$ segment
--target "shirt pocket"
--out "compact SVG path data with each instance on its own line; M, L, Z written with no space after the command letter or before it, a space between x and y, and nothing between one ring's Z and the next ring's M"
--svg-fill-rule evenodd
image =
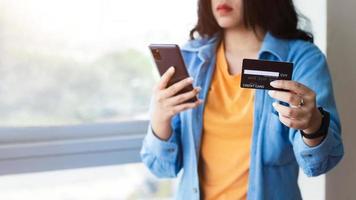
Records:
M267 128L265 132L263 143L263 161L265 165L283 165L288 164L295 159L292 145L289 140L289 128L284 125L280 122L279 117L277 112L272 112L269 118Z

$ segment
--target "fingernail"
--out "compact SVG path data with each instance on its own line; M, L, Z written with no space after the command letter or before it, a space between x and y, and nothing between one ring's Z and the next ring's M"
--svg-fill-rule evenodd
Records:
M193 80L192 76L191 78L190 76L187 81L190 82L194 81Z
M269 83L271 84L270 85L273 87L279 86L278 85L278 81L273 81Z
M171 71L175 70L176 69L172 66L168 69Z
M269 97L270 96L272 96L274 91L270 90L268 92Z
M201 87L196 87L196 91L198 92L201 91Z

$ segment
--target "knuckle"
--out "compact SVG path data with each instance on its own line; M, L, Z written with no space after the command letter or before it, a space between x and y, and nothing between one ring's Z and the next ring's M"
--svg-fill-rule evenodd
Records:
M300 119L308 119L309 115L309 113L302 112L298 112L300 113L296 114L296 118L297 117Z
M159 81L159 84L162 85L167 83L169 79L167 78L169 78L167 74L164 74Z
M184 83L180 84L180 88L184 88L189 85L187 82L182 82Z
M186 96L185 95L181 95L177 97L177 100L180 102L184 101L186 98Z
M316 93L315 92L311 92L311 97L312 99L316 99Z
M294 87L299 88L301 88L301 86L302 88L301 83L297 82L292 82L294 83Z
M291 86L290 82L286 81L282 81L281 84L283 87L284 88L290 88Z
M164 101L163 97L161 96L163 95L157 95L156 100L158 103L163 103Z
M290 103L294 102L295 98L294 95L290 94L288 94L287 101Z
M312 109L316 108L317 110L317 104L315 100L313 102L312 100L311 107Z
M307 115L306 119L308 120L306 121L310 121L312 119L312 115L311 112L308 112Z
M293 109L288 109L286 113L288 117L289 116L294 116L295 113Z
M192 92L189 92L184 94L184 98L189 98L193 95Z
M178 89L176 85L172 85L170 91L171 96L172 95L177 93L178 91L177 92Z
M192 90L189 94L190 97L194 96L198 94L198 92L195 88L194 90Z
M305 107L307 112L308 112L308 116L309 114L311 118L313 113L312 111L315 109L315 103L311 103L313 102L310 103Z
M177 89L180 90L184 88L186 84L182 83L178 83L180 84L177 84Z
M162 101L161 106L165 109L169 109L169 105L167 101Z
M189 78L186 78L185 82L186 84L190 84L192 82L192 78L191 77L187 77Z
M178 109L176 108L172 108L169 113L170 113L171 116L174 116L178 111Z

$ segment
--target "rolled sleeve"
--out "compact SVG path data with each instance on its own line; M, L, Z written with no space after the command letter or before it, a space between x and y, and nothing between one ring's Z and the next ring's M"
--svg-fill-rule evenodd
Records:
M343 156L343 146L341 136L341 125L338 114L333 92L332 82L325 55L313 44L310 43L300 42L297 50L298 54L294 60L295 66L293 74L293 79L303 84L316 93L316 105L321 107L330 113L330 122L327 134L323 141L319 145L312 147L308 146L304 141L299 131L290 129L290 135L292 139L294 153L299 165L307 176L317 176L327 172L331 169L336 166Z
M338 138L337 140L336 133L329 127L328 133L321 143L319 145L311 147L306 144L303 139L301 134L298 132L295 137L294 144L294 149L297 153L296 157L307 176L316 176L326 172L327 171L338 162L341 158L343 154L343 149L342 144Z
M174 135L173 131L170 137L167 141L163 140L162 140L156 136L152 129L151 124L150 124L147 131L147 134L145 138L145 144L146 148L150 150L155 156L163 160L174 162L176 159L178 153L178 149L177 145L173 140L174 136L172 135Z

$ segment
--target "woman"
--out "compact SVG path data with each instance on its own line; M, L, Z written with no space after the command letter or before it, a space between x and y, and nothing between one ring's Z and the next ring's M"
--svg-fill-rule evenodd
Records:
M292 0L198 0L198 23L191 32L191 40L181 49L191 77L167 87L168 82L174 73L174 67L170 68L161 78L154 91L150 109L151 119L141 152L142 160L157 177L176 177L179 172L183 171L176 199L302 199L297 183L299 166L307 176L317 176L327 172L339 162L343 155L343 146L340 135L341 131L340 123L333 95L331 80L325 57L313 43L313 39L311 35L297 28L298 18ZM294 64L292 81L273 81L270 85L286 91L244 89L239 87L241 76L241 65L244 58L292 62ZM195 90L175 96L176 92L192 83L196 86ZM183 103L195 95L200 99L193 103Z

